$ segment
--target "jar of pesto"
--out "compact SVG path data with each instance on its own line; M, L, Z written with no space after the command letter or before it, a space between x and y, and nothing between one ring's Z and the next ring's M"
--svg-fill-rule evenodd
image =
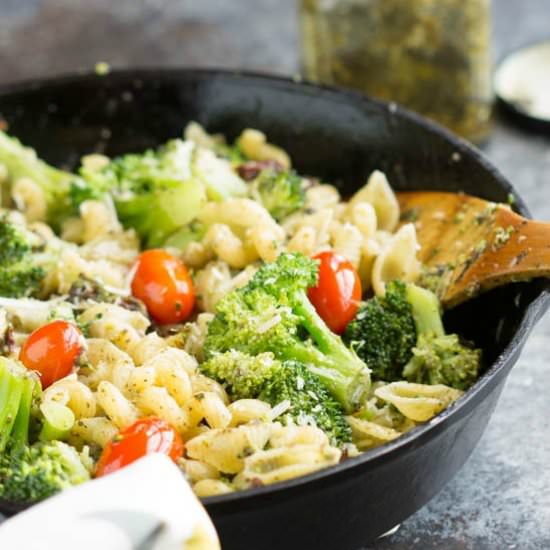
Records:
M310 80L358 89L374 97L396 102L437 121L465 138L478 143L487 139L490 129L493 97L491 79L490 26L490 0L301 0L302 51L305 76Z

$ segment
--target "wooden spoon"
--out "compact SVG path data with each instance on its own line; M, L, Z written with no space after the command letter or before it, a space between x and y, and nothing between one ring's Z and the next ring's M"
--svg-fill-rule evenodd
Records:
M402 223L415 222L420 247L419 258L425 267L418 283L435 291L445 308L450 308L486 290L512 282L529 280L533 278L550 276L550 224L529 220L513 212L508 205L494 203L463 194L444 192L403 192L398 194Z

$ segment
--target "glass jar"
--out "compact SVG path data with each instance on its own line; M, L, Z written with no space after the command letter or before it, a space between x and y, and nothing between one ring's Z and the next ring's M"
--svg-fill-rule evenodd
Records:
M435 120L462 136L478 143L486 139L490 131L493 96L491 78L490 28L490 0L301 0L302 47L304 72L309 80L357 89L375 97L396 102Z

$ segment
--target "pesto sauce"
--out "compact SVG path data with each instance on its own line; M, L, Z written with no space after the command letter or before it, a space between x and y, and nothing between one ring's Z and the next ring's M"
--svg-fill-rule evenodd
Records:
M306 76L311 80L354 88L379 98L397 102L441 123L460 135L476 142L486 139L490 130L492 99L490 40L490 0L301 0L301 13L303 61Z

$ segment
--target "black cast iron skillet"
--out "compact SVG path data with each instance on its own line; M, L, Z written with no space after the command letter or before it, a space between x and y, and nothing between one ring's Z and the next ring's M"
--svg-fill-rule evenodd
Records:
M80 155L94 150L113 155L154 146L170 137L179 136L186 122L196 119L209 130L234 137L246 126L260 129L290 153L299 172L315 175L337 184L346 195L361 186L373 168L384 170L393 186L399 190L422 189L461 191L495 201L505 201L512 192L519 213L530 214L510 184L473 148L420 117L351 92L297 83L284 79L216 71L186 70L116 72L107 76L84 75L12 86L0 89L0 113L8 123L10 132L37 149L39 155L54 163L74 166ZM321 472L272 486L206 499L205 503L219 531L225 550L356 549L398 524L425 504L453 477L468 458L485 429L507 377L529 333L549 304L549 282L539 280L498 289L448 313L446 324L483 347L487 369L478 382L460 400L431 421L391 443Z

